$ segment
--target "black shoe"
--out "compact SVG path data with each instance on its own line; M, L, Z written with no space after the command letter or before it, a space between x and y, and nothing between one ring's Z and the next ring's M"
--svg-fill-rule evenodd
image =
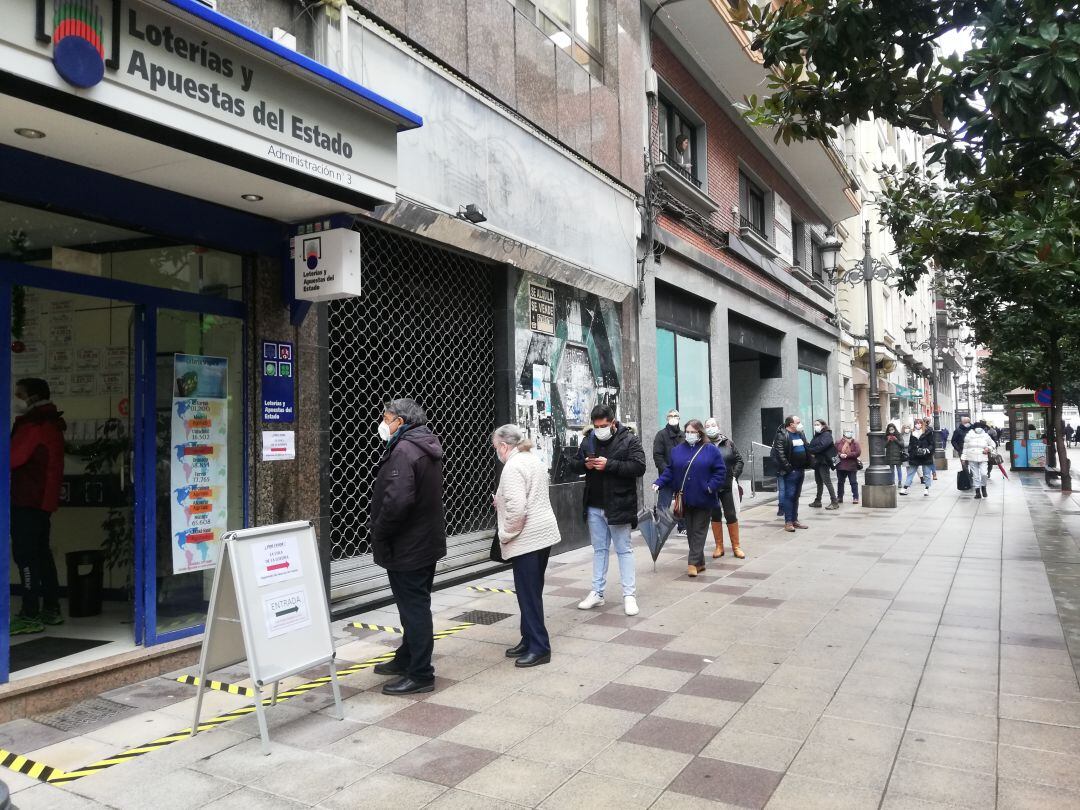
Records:
M550 663L551 656L550 652L543 654L529 653L522 656L515 662L515 666L521 668L531 667L544 664Z
M983 499L988 498L987 490L985 486L981 487Z
M428 693L434 691L434 683L416 681L406 676L394 681L385 684L382 690L383 694L394 696L399 696L422 693Z
M511 658L517 658L523 656L527 651L528 647L527 642L523 640L513 647L507 649L505 652L506 657Z
M407 671L391 660L386 662L378 663L373 667L373 671L377 674L381 675L404 676Z
M822 502L819 500L815 500L809 504L809 506L815 508L819 508L822 506Z
M974 500L975 499L982 499L981 489L979 488L975 488Z

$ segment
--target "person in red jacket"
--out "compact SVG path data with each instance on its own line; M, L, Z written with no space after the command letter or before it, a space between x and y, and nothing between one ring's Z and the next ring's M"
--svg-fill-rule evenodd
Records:
M61 414L50 400L50 387L44 379L28 378L16 382L14 408L17 414L11 433L11 525L12 549L22 584L22 607L20 613L11 620L11 635L42 632L45 624L56 625L64 623L60 610L58 575L50 544L51 515L58 509L63 476L65 423Z

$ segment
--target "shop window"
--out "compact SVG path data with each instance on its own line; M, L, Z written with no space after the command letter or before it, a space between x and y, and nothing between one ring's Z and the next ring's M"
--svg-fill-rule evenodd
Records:
M829 413L828 379L826 373L813 369L800 367L798 371L799 407L799 413L806 429L810 432L814 420L819 418L828 421Z
M745 174L740 172L740 200L741 226L750 228L760 237L767 240L768 236L766 228L766 192Z
M533 22L560 48L569 54L596 78L603 82L601 0L512 0L520 13Z
M704 174L700 169L697 161L699 129L667 98L660 96L658 107L659 145L661 160L697 187L701 187Z
M657 328L658 415L662 419L669 409L676 408L681 412L683 422L695 418L704 421L711 415L711 395L708 341L679 334L665 328Z

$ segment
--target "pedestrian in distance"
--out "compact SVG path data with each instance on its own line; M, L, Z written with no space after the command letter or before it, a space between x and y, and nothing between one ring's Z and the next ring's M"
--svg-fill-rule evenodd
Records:
M724 483L726 470L720 449L706 439L704 426L699 420L693 419L686 423L684 430L685 442L673 449L671 463L653 484L654 492L665 486L674 489L676 505L681 505L686 526L688 543L688 576L695 577L705 569L704 550L712 514L718 503L720 490Z
M946 425L942 425L939 432L940 436L941 447L945 448L949 446L949 439L950 433Z
M65 623L61 611L57 568L50 545L51 517L59 508L64 468L64 435L66 424L61 413L51 401L51 389L46 379L24 378L15 383L13 409L16 416L12 429L10 443L10 528L13 554L19 573L22 601L20 612L10 620L10 635L42 633L47 625L59 625Z
M813 464L816 486L816 497L809 505L819 509L822 505L823 488L827 488L830 495L830 505L824 508L828 510L835 510L839 508L836 492L833 485L832 472L834 462L837 456L837 452L832 432L827 423L822 418L814 421L814 437L810 440L809 451L813 459Z
M673 408L667 413L665 426L655 434L652 451L654 464L658 474L663 472L671 462L672 449L684 440L681 424L681 419L679 411ZM663 489L658 493L657 506L660 510L669 510L674 493L669 489ZM680 519L677 526L678 531L683 531L683 524Z
M970 417L965 415L961 417L961 422L953 432L950 442L953 449L957 456L961 458L962 467L966 470L966 463L963 459L963 450L967 434L972 430L972 423Z
M904 451L904 458L901 468L901 478L898 484L902 487L903 483L907 478L908 473L911 466L911 461L907 453L907 448L909 447L911 434L912 430L911 426L904 424L900 429L901 440Z
M646 472L646 462L641 442L633 432L617 421L613 410L608 405L596 405L591 414L592 426L583 437L578 453L570 468L574 473L585 476L583 506L594 554L592 591L578 605L579 609L586 610L604 605L610 547L614 545L620 573L625 614L632 616L639 612L636 596L636 570L631 544L631 530L637 526L638 506L638 481Z
M993 440L981 426L977 425L966 434L962 457L971 476L975 499L981 499L987 497L986 486L986 476L989 463L989 456L996 448L996 444Z
M784 492L783 505L785 517L785 531L792 532L796 529L808 529L806 525L799 522L798 517L799 500L805 475L805 471L811 464L810 454L800 418L789 414L775 436L771 452L771 456L784 480Z
M1072 444L1075 431L1071 423L1066 423L1066 424L1063 430L1065 437L1067 446L1071 446Z
M845 428L842 438L837 445L837 453L840 459L837 468L837 476L838 502L843 504L844 496L845 481L849 482L852 496L852 503L859 504L859 495L857 474L860 464L859 457L861 453L861 447L859 443L854 437L854 430Z
M909 462L909 469L903 486L899 493L906 496L915 476L916 471L920 471L924 488L924 496L929 496L933 475L935 440L933 432L922 418L915 418L914 429L910 435L907 451Z
M903 484L903 475L902 466L907 457L906 442L894 423L888 423L885 434L885 462L891 469L899 489Z
M400 615L403 631L402 641L392 660L375 666L375 673L398 676L383 686L383 694L402 695L430 692L435 688L432 655L434 646L431 594L437 563L447 552L443 499L444 479L444 452L438 438L430 429L424 409L412 399L403 398L387 402L377 431L386 446L378 467L371 498L369 525L375 563L387 570L390 587Z
M726 523L734 557L741 559L746 558L740 544L740 529L736 504L734 498L734 490L739 489L741 495L738 479L744 469L744 461L738 449L730 438L721 432L717 418L711 418L705 422L706 437L720 450L727 473L720 491L719 504L713 509L711 526L715 547L712 556L716 558L724 557L723 524Z
M498 531L503 559L511 562L520 614L521 642L506 651L506 656L516 658L515 666L525 668L549 663L551 659L550 639L544 621L543 596L544 579L551 548L562 540L550 501L548 472L545 463L532 452L532 444L517 425L507 424L497 429L492 436L493 448L503 467L494 501L498 522Z

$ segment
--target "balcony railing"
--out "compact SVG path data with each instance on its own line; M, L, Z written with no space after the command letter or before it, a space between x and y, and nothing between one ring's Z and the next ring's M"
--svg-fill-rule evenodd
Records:
M663 163L672 169L682 177L696 187L700 189L702 185L701 181L695 177L690 167L681 164L674 159L664 150L660 149L660 157Z
M751 231L752 233L765 242L769 242L768 237L760 227L756 225L744 216L740 215L740 224L742 229Z

